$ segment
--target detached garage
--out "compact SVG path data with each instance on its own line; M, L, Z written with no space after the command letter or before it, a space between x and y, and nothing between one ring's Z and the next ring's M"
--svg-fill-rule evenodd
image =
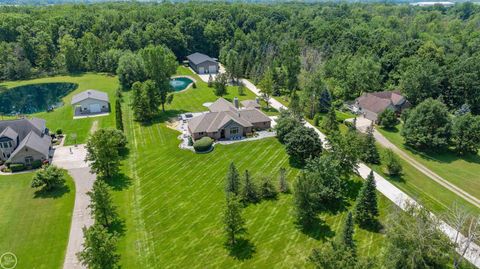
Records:
M110 110L109 101L107 93L95 90L87 90L72 97L72 101L71 103L75 110L75 116L84 116L88 115L97 114L108 113Z
M218 73L219 67L219 63L218 65L217 59L209 57L210 56L200 53L197 52L192 54L188 56L187 57L190 66L193 70L199 74L214 74Z

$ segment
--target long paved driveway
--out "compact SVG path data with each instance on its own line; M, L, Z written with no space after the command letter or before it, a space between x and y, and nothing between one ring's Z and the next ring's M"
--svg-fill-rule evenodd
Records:
M374 172L374 176L376 183L377 190L398 206L404 210L407 205L414 205L421 206L413 199L385 179L380 175ZM471 244L465 255L465 259L467 260L478 268L480 268L480 247L476 244ZM446 235L454 242L458 233L457 231L446 223L441 220L441 230ZM366 179L371 170L365 163L358 163L358 173L362 178ZM244 85L258 96L262 96L260 90L252 83L245 79L241 79ZM286 109L288 108L273 98L270 98L270 105L276 109ZM309 123L305 122L306 126L314 129L324 143L326 140L326 136L319 130ZM457 242L465 242L465 237L459 233Z
M84 241L82 228L91 226L93 222L88 206L91 201L86 193L91 190L96 177L95 175L90 173L90 169L85 161L86 151L84 145L78 145L77 147L73 146L60 147L56 148L53 159L52 164L67 170L72 177L75 183L76 192L75 195L75 202L66 254L63 267L65 269L86 269L86 267L80 264L76 254L82 250L82 245Z

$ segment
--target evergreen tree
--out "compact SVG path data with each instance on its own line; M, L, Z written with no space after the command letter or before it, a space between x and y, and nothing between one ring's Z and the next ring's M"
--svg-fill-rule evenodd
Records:
M121 105L120 99L117 98L116 100L115 107L116 124L116 128L119 130L124 131L123 121Z
M345 220L341 236L341 243L347 248L351 250L354 255L356 254L356 247L355 242L353 238L354 232L354 225L353 216L351 212L348 212L346 220Z
M286 169L284 168L280 168L279 173L279 191L282 193L288 193L290 192L290 188L286 177Z
M113 234L109 234L106 228L97 224L95 224L89 228L84 227L83 232L85 240L83 244L83 250L77 254L78 257L81 263L91 269L110 269L119 268L118 264L120 257L117 253L117 237Z
M208 87L211 87L209 88L213 87L213 78L211 74L209 74L207 86L208 84Z
M297 221L304 229L312 225L315 220L316 216L315 195L314 197L315 188L313 182L307 178L305 174L301 173L297 178L294 184L294 197L293 199L295 207L295 213Z
M260 189L261 197L264 199L275 199L277 195L277 191L270 177L268 176L263 176L261 182Z
M329 90L325 87L323 87L323 89L320 95L318 107L318 111L322 113L324 113L328 112L331 108L332 104L331 105L332 99L332 98Z
M293 92L290 99L290 109L293 117L297 119L299 119L303 118L303 109L300 104L300 99L297 93L295 92Z
M235 245L236 241L238 235L245 234L246 230L244 226L245 222L242 216L242 206L238 199L235 195L227 195L227 201L225 210L223 218L224 224L224 229L227 235L227 240L228 244L232 246Z
M149 106L148 101L143 89L143 84L140 82L135 82L132 86L133 95L131 104L134 116L135 119L139 121L145 121L149 119Z
M245 170L244 178L244 182L241 195L242 196L242 200L245 204L252 203L257 203L259 200L259 196L256 185L250 176L248 170Z
M336 119L335 107L331 106L327 114L327 115L322 122L322 127L324 131L328 134L330 134L336 131L339 131L338 123Z
M240 191L240 178L237 170L233 162L232 162L229 167L229 168L226 179L226 188L227 196L230 192L231 193L235 195L238 195Z
M356 203L354 209L354 217L356 222L362 225L370 224L374 221L375 217L379 215L377 202L376 189L376 185L374 177L373 171L371 171L364 183L357 198Z
M361 160L367 163L374 164L378 164L380 161L380 156L377 148L375 142L375 138L373 134L373 124L367 128L367 132L365 138L364 137L362 148L363 148L361 156Z
M102 180L96 180L93 186L92 191L87 192L87 194L90 198L90 203L89 208L91 208L96 221L105 227L109 228L113 221L117 219L118 215L116 211L116 208L113 204L111 196L108 185Z

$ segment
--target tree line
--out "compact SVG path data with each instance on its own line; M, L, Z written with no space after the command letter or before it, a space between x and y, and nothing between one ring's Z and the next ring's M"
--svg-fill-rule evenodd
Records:
M53 74L88 71L116 73L123 55L138 52L150 46L163 46L172 51L178 61L182 61L190 53L199 51L220 59L227 69L230 78L248 77L257 82L263 81L270 95L290 95L301 88L305 92L301 99L312 118L327 94L335 100L351 100L364 92L392 89L400 89L415 106L427 98L442 98L449 109L457 109L466 103L474 114L480 113L480 76L478 72L480 63L478 25L480 7L467 2L449 8L437 6L425 8L405 5L375 4L337 4L333 3L311 4L294 3L273 5L232 3L180 3L172 4L108 3L91 5L67 5L43 7L16 7L6 6L0 8L0 80L13 80Z

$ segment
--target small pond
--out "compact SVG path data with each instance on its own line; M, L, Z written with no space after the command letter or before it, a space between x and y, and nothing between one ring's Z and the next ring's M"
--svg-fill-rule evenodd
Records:
M73 83L45 83L43 84L34 84L16 87L14 88L0 90L0 113L7 114L28 114L51 110L62 105L62 98L67 95L78 87L78 85Z
M187 77L175 77L177 78L173 78L170 80L170 84L174 91L176 92L181 91L185 89L192 83L193 83L193 80Z

